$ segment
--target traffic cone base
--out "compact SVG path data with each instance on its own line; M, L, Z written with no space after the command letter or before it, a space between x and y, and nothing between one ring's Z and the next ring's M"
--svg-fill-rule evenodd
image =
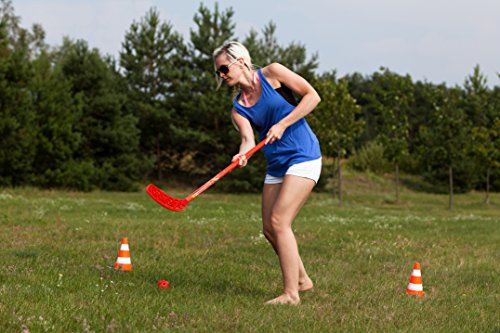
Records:
M114 268L118 270L128 271L132 271L132 267L128 242L128 238L124 237L122 241L118 255Z
M420 265L417 261L414 265L414 266L407 289L406 291L408 295L416 295L420 297L423 297L424 295L422 281L420 266Z

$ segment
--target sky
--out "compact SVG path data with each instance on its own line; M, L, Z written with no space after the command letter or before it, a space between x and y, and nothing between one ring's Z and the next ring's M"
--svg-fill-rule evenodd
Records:
M195 28L193 17L202 3L212 11L217 2L221 11L231 8L235 11L233 21L236 25L236 37L242 41L252 28L260 33L269 22L274 22L277 28L276 34L279 45L285 46L292 42L299 43L305 46L309 56L316 52L319 57L319 73L335 70L340 76L356 72L369 76L383 66L401 75L409 74L415 80L462 86L466 77L471 75L475 66L479 65L490 86L500 85L500 17L500 0L423 0L417 1L395 0L281 0L218 1L170 0L12 0L16 15L21 16L21 25L27 29L34 23L40 23L46 32L46 42L52 46L61 45L63 36L86 40L91 47L96 47L103 53L117 57L126 32L134 21L139 21L151 7L157 8L162 20L169 23L189 41L189 31Z

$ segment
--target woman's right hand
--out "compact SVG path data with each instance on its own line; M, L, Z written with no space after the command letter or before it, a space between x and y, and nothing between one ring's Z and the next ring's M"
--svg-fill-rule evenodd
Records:
M238 160L239 161L238 164L239 167L242 168L246 166L248 161L245 155L246 154L237 154L233 156L232 161Z

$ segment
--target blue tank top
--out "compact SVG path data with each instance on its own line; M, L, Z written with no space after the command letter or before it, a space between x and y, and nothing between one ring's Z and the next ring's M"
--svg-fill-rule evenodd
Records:
M286 129L281 139L276 141L272 144L265 145L263 149L267 162L267 173L276 177L280 177L284 176L289 167L296 164L317 159L321 157L319 142L304 118L302 118ZM273 88L264 77L261 70L258 70L258 75L261 83L262 91L260 98L253 106L247 107L242 105L238 102L240 95L237 96L233 102L234 109L241 115L246 118L259 133L259 140L264 140L269 129L293 111L295 107L288 102L277 92Z

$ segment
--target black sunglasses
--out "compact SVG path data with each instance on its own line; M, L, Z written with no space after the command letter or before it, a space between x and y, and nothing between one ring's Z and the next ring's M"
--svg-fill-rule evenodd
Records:
M229 69L233 64L237 62L237 60L234 60L234 61L227 65L221 65L215 72L217 76L220 76L222 74L227 75L229 73Z

